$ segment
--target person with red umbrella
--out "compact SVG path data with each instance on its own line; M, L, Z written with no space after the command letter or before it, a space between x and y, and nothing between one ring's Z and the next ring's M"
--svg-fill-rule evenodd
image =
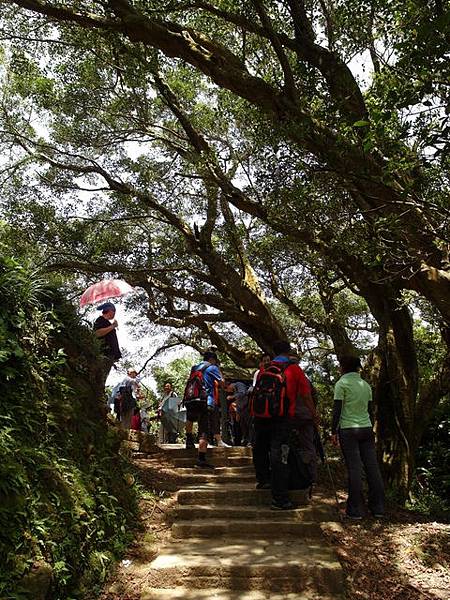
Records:
M114 317L116 310L114 304L109 299L123 296L133 291L133 287L123 280L115 279L104 279L89 286L83 293L80 298L80 307L84 307L88 305L105 302L96 308L102 311L102 315L95 320L94 327L95 334L102 342L103 353L105 357L104 366L104 381L105 381L114 363L122 357L118 342L116 331L118 324Z
M100 339L102 343L103 351L105 358L105 371L104 378L106 379L114 363L121 358L121 354L116 331L118 324L114 317L116 310L114 304L111 302L107 302L96 308L102 311L102 315L98 317L94 323L94 329L96 337Z

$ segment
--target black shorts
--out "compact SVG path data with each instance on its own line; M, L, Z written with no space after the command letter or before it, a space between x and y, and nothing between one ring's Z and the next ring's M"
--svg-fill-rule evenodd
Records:
M186 406L186 417L187 421L196 422L198 423L198 433L199 437L204 437L205 439L208 437L209 427L209 412L206 403L202 402L192 402Z
M214 410L209 410L209 416L208 414L209 422L209 430L212 435L220 434L220 410L218 406L214 406Z

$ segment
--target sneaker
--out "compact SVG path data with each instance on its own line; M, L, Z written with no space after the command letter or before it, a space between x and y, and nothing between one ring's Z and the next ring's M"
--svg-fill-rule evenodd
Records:
M283 502L285 503L272 502L271 509L272 510L292 510L296 509L296 505L290 501Z
M258 490L271 489L271 484L268 482L258 482L256 485L256 489Z
M196 465L195 463L195 468L206 469L215 469L215 466L205 461L197 461Z
M230 445L226 444L223 440L219 440L218 442L217 440L217 447L227 448L231 447Z

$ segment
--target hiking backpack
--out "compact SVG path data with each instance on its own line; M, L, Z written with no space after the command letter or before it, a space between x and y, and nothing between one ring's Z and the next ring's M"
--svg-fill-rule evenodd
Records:
M122 414L129 411L136 407L136 401L133 395L133 389L132 384L129 380L124 383L125 384L120 386L119 391L121 394L121 412Z
M286 386L284 370L293 363L288 362L278 363L272 362L266 369L258 374L256 382L250 398L250 414L255 417L262 418L287 417L288 405L286 394Z
M191 369L189 377L185 387L182 405L186 406L195 402L200 402L206 404L207 400L207 393L204 380L204 372L210 365L210 363L206 363L202 366L198 365L194 365Z

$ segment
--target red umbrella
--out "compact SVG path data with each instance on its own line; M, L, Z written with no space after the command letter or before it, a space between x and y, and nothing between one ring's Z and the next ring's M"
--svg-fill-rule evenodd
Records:
M80 307L83 307L89 304L95 304L101 302L110 298L114 298L122 296L134 290L134 288L124 281L116 279L105 279L90 286L84 291L80 299Z

